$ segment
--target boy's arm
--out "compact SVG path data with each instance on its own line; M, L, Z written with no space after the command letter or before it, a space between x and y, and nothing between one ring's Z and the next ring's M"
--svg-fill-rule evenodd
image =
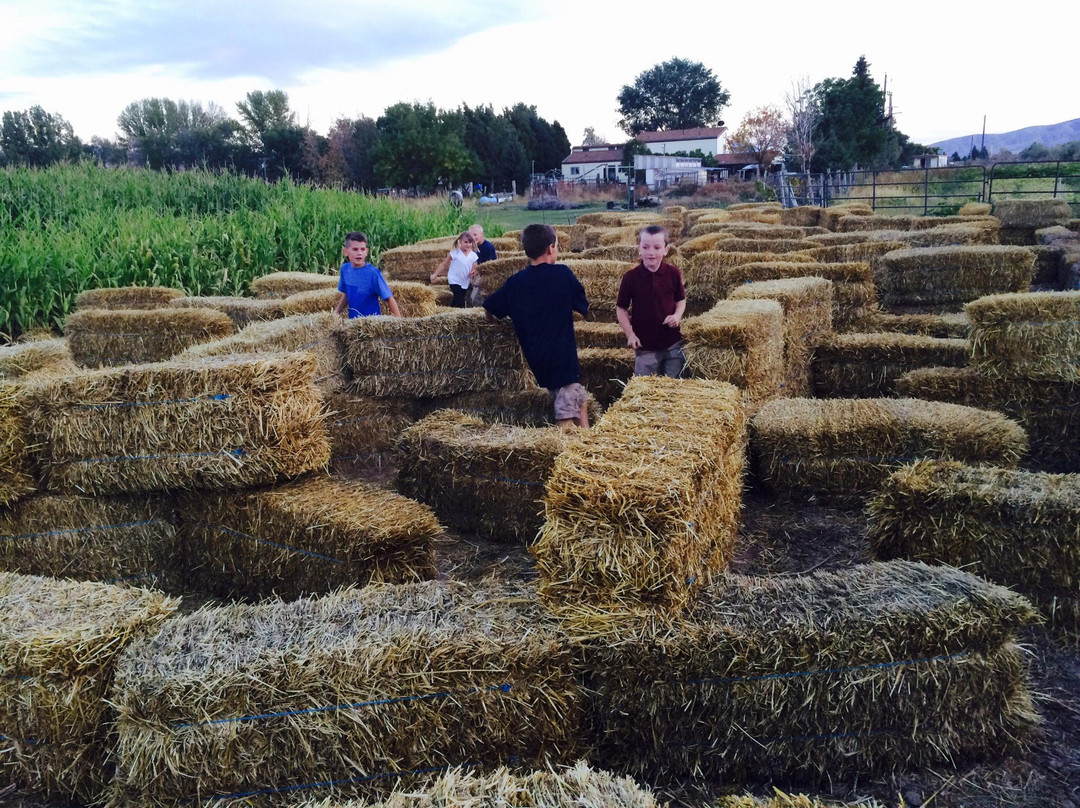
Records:
M617 320L627 340L628 347L636 349L640 349L641 345L640 341L632 329L630 321L629 311L621 307L617 307Z
M670 327L677 327L679 326L685 310L686 304L685 298L676 302L674 314L668 316L664 319L663 324Z
M401 313L395 298L392 296L386 299L387 306L389 309L392 316L398 317L402 317Z
M347 295L343 292L339 292L339 297L333 308L334 313L340 316L344 316L347 312Z

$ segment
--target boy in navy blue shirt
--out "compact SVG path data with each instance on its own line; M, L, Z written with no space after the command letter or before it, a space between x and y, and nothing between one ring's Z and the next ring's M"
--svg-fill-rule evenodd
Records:
M334 308L336 314L343 316L347 313L349 318L364 316L379 315L381 311L379 301L385 300L392 315L400 317L401 313L390 289L378 268L367 263L368 248L367 237L363 232L354 231L346 234L343 251L347 259L341 268L338 289L341 294Z
M555 418L563 429L575 426L588 427L587 394L580 382L580 372L573 322L573 311L587 316L589 306L584 288L568 266L554 263L557 257L557 238L554 228L539 223L525 227L520 238L530 264L512 276L484 301L484 307L491 318L510 317L526 360L539 385L549 389L554 398Z

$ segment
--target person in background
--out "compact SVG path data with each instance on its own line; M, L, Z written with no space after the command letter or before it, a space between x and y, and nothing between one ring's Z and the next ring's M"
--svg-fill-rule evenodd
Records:
M617 320L626 337L628 346L636 350L634 375L663 375L679 379L685 366L680 325L686 303L682 276L679 269L663 261L668 251L667 231L660 225L649 225L639 232L638 242L639 264L623 275L617 297Z
M476 251L478 255L478 264L482 264L488 261L496 260L497 256L495 248L491 241L486 240L483 228L480 224L474 224L467 229L474 240Z
M358 230L346 234L343 250L346 260L340 268L338 290L340 294L333 310L337 315L351 318L381 314L380 300L385 300L392 315L401 318L401 313L391 290L378 268L367 263L368 243L366 235Z
M475 272L474 266L478 260L478 255L474 250L475 244L473 236L466 230L456 238L449 254L430 276L431 283L436 283L440 277L446 276L452 295L451 307L464 308L468 306L468 294Z

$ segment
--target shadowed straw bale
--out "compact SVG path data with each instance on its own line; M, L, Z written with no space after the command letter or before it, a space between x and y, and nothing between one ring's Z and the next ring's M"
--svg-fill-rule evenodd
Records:
M748 795L744 796L725 795L720 797L712 803L712 808L886 808L875 799L860 800L856 803L845 801L841 803L825 801L802 794L788 794L775 789L774 797L760 798Z
M222 312L207 308L163 308L154 310L119 310L89 309L72 313L66 318L64 330L74 361L83 367L95 367L164 361L193 345L218 339L231 334L236 330L232 320Z
M163 287L126 286L128 287L88 289L78 294L75 299L75 308L79 310L90 309L135 310L146 310L167 308L172 300L183 297L185 293L179 289Z
M875 240L901 240L913 247L964 246L999 245L1000 226L996 220L990 217L973 221L939 225L929 228L916 228L905 233L894 233L894 231L878 231L875 235Z
M629 778L615 776L607 772L591 769L586 762L580 761L572 767L524 772L514 771L501 767L485 773L472 773L463 768L449 770L427 783L395 792L373 805L369 802L346 803L330 801L304 803L297 808L507 808L512 805L527 808L658 808L658 802L652 793Z
M107 733L113 714L106 700L118 654L137 636L153 628L178 606L178 601L147 590L0 572L0 609L5 617L0 623L0 732L5 740L0 750L1 782L19 785L51 796L87 803L98 798L112 774L106 766Z
M989 203L975 202L968 202L961 206L958 213L963 216L977 216L990 215L992 211L992 207Z
M684 320L682 324L687 376L731 383L745 392L750 402L759 403L779 394L785 377L784 354L783 309L780 303L771 299L745 299L741 300L722 300L704 314Z
M601 407L606 408L610 406L621 397L624 387L633 375L635 360L635 351L627 347L624 340L624 346L617 348L579 348L578 353L581 383L589 393L595 396Z
M820 223L820 216L822 208L818 206L806 205L781 210L781 223L785 225L790 225L806 227L817 227Z
M809 243L819 246L838 246L871 242L875 240L875 233L872 231L838 232L828 231L807 236L805 240Z
M37 485L32 472L31 459L27 443L27 425L18 385L6 382L0 382L0 506L4 506L33 491Z
M966 339L970 331L970 321L965 313L928 314L897 314L878 312L858 324L861 331L898 333L943 338Z
M627 610L652 607L665 611L679 611L702 585L730 563L741 509L747 419L737 388L722 382L634 376L618 402L611 407L596 426L560 454L545 492L545 522L537 542L531 547L541 579L540 594L549 608L564 617L589 619L596 609Z
M299 293L328 289L337 290L339 279L338 274L324 274L312 272L274 272L253 279L250 284L250 290L257 299L283 299Z
M52 490L93 494L128 493L185 488L233 488L273 482L278 476L291 477L324 466L330 458L322 399L315 384L316 361L309 353L227 356L81 372L66 378L49 379L26 390L27 421L40 444L43 482Z
M707 250L694 256L682 266L687 297L687 315L699 314L711 308L717 300L727 296L729 284L723 280L733 267L769 261L782 261L794 263L808 263L814 260L803 253L776 254L760 253L739 253L720 250Z
M182 565L186 578L197 588L222 597L259 599L273 595L286 599L323 593L344 585L362 585L372 582L399 583L430 579L436 574L432 541L443 532L431 509L406 497L360 482L320 476L267 490L190 494L178 502L182 540Z
M299 315L329 313L333 311L341 293L335 287L298 292L280 300L280 306L283 317L290 317Z
M428 282L431 274L449 254L450 247L423 245L407 245L384 250L380 257L380 268L388 281L414 281L422 283Z
M170 301L169 305L173 308L202 308L218 310L226 314L233 322L238 330L253 322L271 320L284 316L280 300L222 296L182 297Z
M600 212L590 212L579 215L576 220L577 223L589 226L603 228L610 228L619 226L619 222L624 214L616 211L604 211Z
M434 399L418 400L414 402L414 410L419 418L441 409L451 409L466 413L490 423L497 423L528 427L555 426L552 396L548 390L536 386L529 389L516 391L509 390L465 393ZM588 400L589 423L593 423L600 418L600 408L596 398L590 394Z
M1028 462L1045 471L1080 472L1080 383L1051 379L997 378L982 375L972 368L929 368L910 372L897 380L896 391L898 395L941 401L1000 412L1019 423L1028 434L1030 443Z
M253 793L280 802L310 789L332 796L387 789L397 777L426 769L516 758L525 765L574 758L582 698L572 648L536 599L535 591L516 584L425 582L349 589L318 599L208 608L168 621L156 635L131 645L118 665L112 697L118 711L117 775L110 805L175 806L194 800Z
M14 572L111 583L127 582L145 586L166 581L176 566L176 540L171 503L160 497L137 496L91 497L76 495L41 495L24 500L9 510L0 512L0 568Z
M813 352L812 369L814 395L821 398L863 398L886 397L893 394L896 382L903 374L914 369L939 366L962 367L967 363L967 342L963 339L942 339L925 336L883 332L879 333L855 333L830 335L823 339Z
M1035 263L1032 281L1032 290L1037 290L1037 288L1059 290L1066 288L1067 282L1067 264L1065 250L1059 246L1051 246L1038 245L1027 248L1035 254Z
M363 467L373 462L378 463L391 449L399 433L417 420L417 401L411 398L379 398L367 396L358 396L343 390L327 397L327 427L331 449L331 461L337 464L347 464L354 467Z
M574 327L577 344L580 348L595 348L618 349L627 347L627 338L618 323L589 321L576 321Z
M887 476L901 464L923 458L995 463L1014 467L1027 448L1023 428L999 413L964 406L912 399L789 399L776 399L764 405L751 421L751 448L757 477L777 494L797 497L808 496L839 504L861 504L862 498L876 490Z
M499 389L523 389L530 378L510 321L486 322L484 309L460 309L424 318L362 317L347 321L342 331L348 365L353 375L352 390L361 395L387 396L438 397L463 392Z
M399 467L397 487L401 493L429 505L443 521L455 528L497 540L524 544L534 538L543 520L543 489L551 473L556 456L573 440L567 432L556 427L532 428L487 423L473 416L451 410L440 410L424 418L401 433L396 444Z
M814 245L802 239L785 238L781 239L773 238L741 238L735 237L720 243L719 249L732 252L782 254L801 251Z
M445 313L445 311L452 309L453 295L452 291L447 287L434 287L436 295L436 313Z
M597 619L583 642L583 661L592 682L586 722L595 731L596 763L655 781L694 776L741 782L766 772L818 781L863 774L897 772L935 763L954 764L1026 750L1036 722L1022 651L1013 642L1018 629L1036 618L1030 603L1013 592L957 570L907 562L889 562L794 577L720 576L700 594L686 615L667 623L648 616Z
M1080 291L990 295L968 304L964 309L971 322L971 365L987 376L1061 379L1067 381L1080 381Z
M1043 228L1055 225L1064 225L1072 216L1068 203L1064 198L1052 199L1010 199L996 200L993 204L993 216L999 219L1003 228Z
M571 269L583 286L590 304L590 311L593 316L615 318L615 303L622 277L633 265L620 261L570 259L562 262Z
M989 294L1027 291L1033 275L1034 254L1025 247L986 246L931 247L900 250L882 255L876 276L879 298L886 308L909 310L958 310L965 303Z
M499 288L508 278L528 265L529 260L524 253L516 253L508 255L504 255L494 260L478 265L474 265L477 275L475 281L485 293L489 294Z
M1080 620L1080 476L969 466L950 461L923 461L902 467L892 474L869 502L870 540L882 558L903 558L954 566L1021 592L1036 602L1050 618L1075 626Z
M60 338L51 338L0 346L0 381L14 380L39 371L66 373L76 369L67 340Z
M783 348L784 380L781 385L782 393L787 396L805 396L811 393L810 363L815 346L832 331L833 282L817 277L805 277L748 283L733 289L730 300L755 299L769 299L777 301L783 309Z
M872 241L844 244L830 245L808 249L797 253L790 253L784 256L784 260L791 261L793 256L803 256L802 260L815 262L830 263L870 262L872 269L876 269L882 256L895 250L905 249L909 246L904 241Z
M341 318L325 310L321 313L294 316L250 325L238 333L220 340L191 347L177 356L177 361L190 361L207 357L240 354L276 354L284 352L304 352L312 355L316 361L315 383L325 396L341 389L346 384L344 349L340 336Z
M403 317L421 317L430 316L436 313L436 306L435 289L427 283L407 282L394 282L391 288ZM389 309L385 301L380 301L381 308L383 314L390 314Z

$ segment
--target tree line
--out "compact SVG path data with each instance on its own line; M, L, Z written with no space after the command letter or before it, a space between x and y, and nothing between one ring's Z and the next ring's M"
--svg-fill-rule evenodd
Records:
M87 158L108 166L139 164L158 170L208 169L229 170L274 181L288 174L294 180L370 191L385 188L431 191L475 182L492 190L524 189L531 174L559 168L571 145L559 121L547 122L533 106L520 103L496 113L490 105L443 110L430 103L398 103L389 107L378 117L339 118L325 135L299 123L284 90L248 92L233 118L219 105L150 97L130 103L118 116L116 140L95 137L83 144L63 117L36 106L21 112L4 112L0 126L0 165L44 166Z

